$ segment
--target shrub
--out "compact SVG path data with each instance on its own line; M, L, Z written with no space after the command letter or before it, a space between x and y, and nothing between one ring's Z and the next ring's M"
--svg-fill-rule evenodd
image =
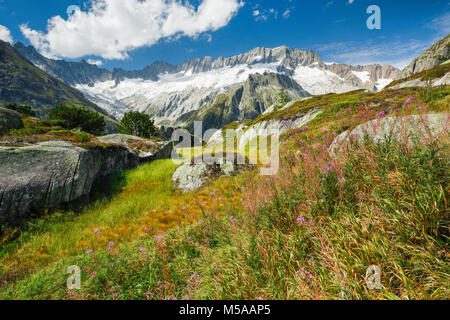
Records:
M149 138L155 135L157 131L156 127L154 125L154 121L150 119L150 116L146 114L138 112L127 112L122 119L120 124L119 131L124 134L128 134L137 136L145 138Z
M99 135L103 134L105 125L105 121L104 117L100 114L94 111L85 108L73 106L60 105L55 107L50 111L49 116L50 120L55 121L64 128L69 130L78 128L90 134Z
M9 109L20 113L26 115L34 117L35 115L35 113L30 106L19 106L16 104L9 104L4 107L7 109Z
M277 106L282 107L284 106L292 100L292 99L287 91L283 88L282 87L278 93L277 103L276 101Z

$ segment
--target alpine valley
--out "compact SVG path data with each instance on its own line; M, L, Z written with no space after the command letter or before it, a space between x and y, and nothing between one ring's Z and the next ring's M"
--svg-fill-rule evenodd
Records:
M13 46L23 56L39 68L83 93L87 99L99 106L118 120L128 111L135 110L147 113L154 119L157 125L191 127L194 120L203 120L204 129L213 128L220 128L232 122L247 119L253 120L270 108L276 101L279 89L284 88L293 99L300 99L314 95L330 93L341 93L358 89L366 89L370 91L379 91L400 75L400 71L391 65L379 65L353 66L344 64L324 62L314 51L305 51L284 46L272 49L259 47L240 55L228 58L220 57L216 59L209 57L195 59L176 66L163 62L155 62L141 70L128 71L122 69L106 70L85 61L75 62L48 59L40 54L31 46L26 47L21 43L17 43Z

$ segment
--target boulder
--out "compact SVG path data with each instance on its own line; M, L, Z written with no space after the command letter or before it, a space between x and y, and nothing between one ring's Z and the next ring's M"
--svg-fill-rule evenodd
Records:
M410 145L423 142L427 140L438 138L449 133L450 119L450 114L424 114L419 115L392 117L385 117L380 119L376 119L362 124L350 131L346 131L335 138L330 147L330 153L334 155L351 141L361 142L368 137L372 139L376 142L383 142L388 138L401 143L406 142Z
M152 161L158 159L166 159L171 158L173 147L173 143L168 141L163 141L157 138L151 139L144 139L136 136L121 134L112 134L110 135L102 136L97 138L97 141L104 143L121 145L137 153L143 161Z
M271 132L276 132L280 135L288 130L300 128L304 126L315 118L322 113L322 110L318 108L310 110L304 114L293 117L289 119L279 119L265 120L258 122L245 130L245 131L239 138L239 144L238 142L239 149L243 149L247 144L258 136L262 137L271 135Z
M6 134L9 130L14 129L20 129L24 127L23 123L21 119L21 114L18 113L12 110L0 107L0 135Z
M74 201L90 193L94 181L100 177L119 171L135 167L140 163L140 159L136 153L132 152L121 146L94 146L84 148L60 141L50 141L31 146L21 147L0 147L0 224L7 222L13 224L22 220L31 212L38 212L44 208Z
M221 158L213 161L209 161L200 157L194 158L180 166L175 172L172 177L175 187L184 191L184 192L197 190L203 186L209 181L225 176L237 175L247 170L255 168L255 166L248 161L243 155L232 153L228 154L226 158Z

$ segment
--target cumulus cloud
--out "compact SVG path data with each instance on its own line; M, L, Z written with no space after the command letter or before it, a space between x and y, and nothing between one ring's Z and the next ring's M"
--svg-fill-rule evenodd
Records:
M7 27L0 25L0 40L2 40L9 43L13 43L13 42L10 31Z
M89 55L99 56L105 59L127 59L129 51L146 46L152 46L162 39L176 39L183 36L196 37L205 32L214 31L226 26L244 4L241 0L204 0L196 7L187 2L183 3L177 0L92 0L91 5L88 11L75 10L66 20L59 16L55 16L48 21L46 32L33 30L24 24L20 28L24 36L43 54L49 57L72 58L78 58Z

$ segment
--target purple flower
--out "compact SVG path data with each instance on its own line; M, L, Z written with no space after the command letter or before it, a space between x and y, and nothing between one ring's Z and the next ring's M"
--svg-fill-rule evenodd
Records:
M301 128L301 132L305 132L309 130L309 127L308 126L304 126Z
M236 224L236 220L235 220L234 216L230 216L229 219L232 224Z
M333 162L329 162L327 166L326 171L329 173L333 172L335 167L335 163Z
M200 276L196 273L195 273L191 275L190 280L193 281L194 281L200 278Z
M147 250L145 248L141 247L140 250L141 253L143 253Z
M385 111L382 111L378 113L377 116L378 117L384 117L386 113Z
M407 104L411 104L414 100L416 98L413 97L411 97L407 99L404 104L409 105Z
M325 134L329 132L330 131L326 128L322 128L323 135L324 134Z
M305 217L301 216L300 215L297 219L297 224L302 224L306 222L306 221Z
M109 246L112 247L116 246L115 245L115 243L111 241L110 243L109 241Z
M88 255L93 253L93 250L92 249L88 249L90 250L86 250L88 251L86 252Z
M192 241L192 238L191 237L187 237L187 241L190 242Z
M312 276L311 272L310 272L304 268L302 268L298 271L297 272L297 276L303 277L301 278L303 279L307 278L312 279Z
M159 236L154 236L154 239L158 241L162 241L162 238Z
M94 233L98 233L100 230L97 228L95 228L94 231Z
M420 106L419 105L416 109L417 111L422 110L422 107Z
M175 297L170 297L169 296L168 301L175 301L178 299Z

